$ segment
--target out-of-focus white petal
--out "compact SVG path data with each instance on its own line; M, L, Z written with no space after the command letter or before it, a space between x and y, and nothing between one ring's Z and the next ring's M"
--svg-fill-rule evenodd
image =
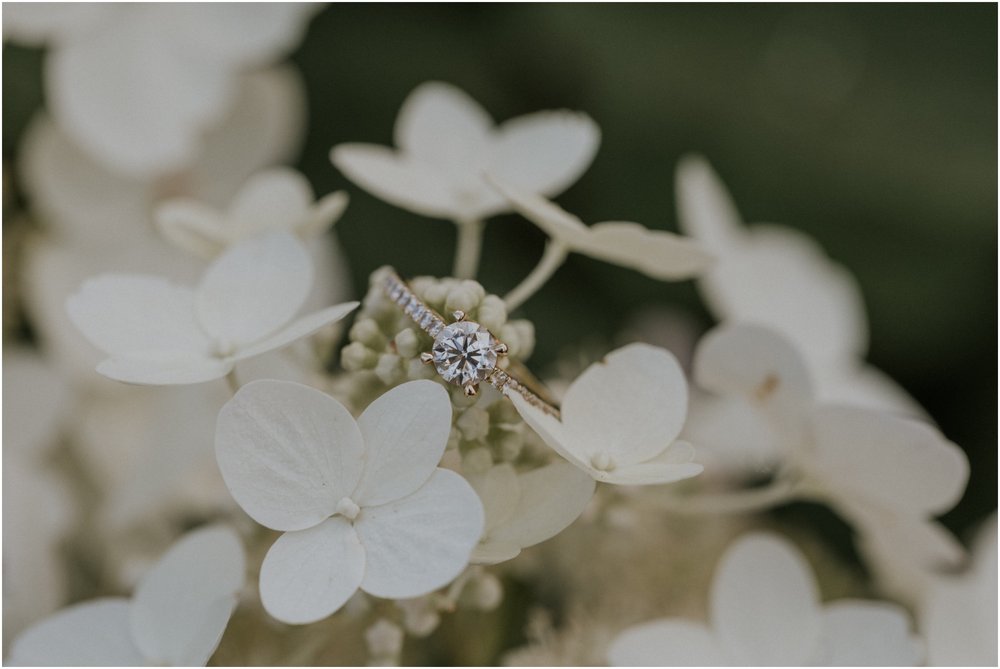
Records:
M260 380L244 385L219 413L216 435L216 454L225 483L240 506L259 523L277 530L299 530L314 526L335 512L338 502L352 492L361 476L364 448L362 437L352 416L339 402L317 390L291 382Z
M491 532L509 521L520 503L521 491L519 478L515 469L509 463L502 463L491 467L484 474L466 477L478 495L483 506L485 519L484 532L484 541L489 540Z
M518 556L521 552L522 548L517 543L493 541L488 539L477 544L472 553L470 560L473 564L482 564L489 565L496 564L510 560Z
M595 481L570 463L556 462L517 476L520 492L516 498L518 503L507 520L494 529L487 528L486 538L490 541L515 543L522 548L532 546L554 536L566 528L581 514L593 495Z
M101 362L96 368L99 373L108 378L121 382L144 385L178 385L202 383L223 377L231 371L234 363L207 356L152 352L145 354L118 356Z
M336 167L355 183L380 198L394 205L428 217L441 218L451 218L461 211L461 207L448 179L433 168L398 155L390 149L376 145L351 143L338 145L331 152L331 160Z
M277 228L294 233L295 224L304 218L313 202L314 197L312 189L307 179L295 170L280 167L270 169L253 175L244 185L234 198L226 212L226 219L230 226L238 225L247 229L243 236L248 236Z
M14 643L8 660L12 665L29 666L138 666L147 664L147 660L134 643L129 625L130 601L123 598L107 598L93 600L68 607L28 629Z
M361 586L363 590L378 597L395 598L417 597L433 591L455 578L468 564L472 550L480 538L484 523L482 505L471 487L459 474L438 468L425 484L411 495L384 505L364 508L355 525L366 554L366 571Z
M973 558L971 569L962 575L938 577L920 607L921 626L927 642L929 664L936 666L992 666L997 664L998 635L997 578L997 519L995 514L986 520L972 547Z
M493 122L483 108L463 91L447 83L433 81L420 84L405 100L397 117L394 133L394 139L397 146L415 157L432 165L453 165L457 167L477 157L484 150Z
M133 595L131 611L131 627L135 642L147 659L175 666L203 666L214 652L222 636L245 580L245 560L241 543L235 532L226 526L214 526L192 531L174 544L152 569L143 576Z
M160 277L136 275L106 274L87 281L67 300L66 307L72 321L90 342L111 356L141 357L147 354L172 354L177 357L189 357L209 354L209 341L194 317L194 293L188 288L174 285Z
M62 419L70 398L65 382L42 355L32 349L13 345L3 349L3 399L4 451L7 455L30 460L40 459L53 443L60 428Z
M302 39L308 20L323 7L310 4L269 3L249 6L239 3L203 6L185 5L171 9L188 30L175 36L181 48L197 49L199 53L224 62L257 65L280 56L293 47Z
M744 665L802 665L809 661L820 638L822 623L818 591L809 567L799 553L788 542L771 535L757 534L741 539L726 552L717 568L711 594L710 611L716 636L728 655Z
M762 474L772 471L783 455L780 438L775 432L775 426L751 404L739 397L719 397L694 389L691 394L687 418L681 437L696 446L699 460L711 470L755 471Z
M445 450L451 429L452 407L447 392L439 383L427 380L418 380L405 383L386 392L370 404L358 419L358 425L365 444L365 460L363 474L351 497L361 506L374 506L402 498L414 492L429 479L436 469Z
M29 44L38 44L46 41L63 40L86 34L95 24L106 18L111 8L99 4L77 3L62 3L58 4L42 3L13 4L4 10L3 38Z
M203 258L212 258L225 248L225 241L221 235L222 222L218 213L212 208L190 197L182 197L169 200L157 206L155 212L155 222L162 235L170 242L176 246Z
M172 32L185 30L169 12L143 11L127 13L115 12L86 38L66 41L48 54L45 70L47 97L54 116L80 145L102 162L119 172L151 176L183 168L197 156L199 132L221 117L233 92L228 65L182 56L176 52Z
M218 341L235 345L250 344L274 332L289 322L302 305L310 290L313 272L308 254L300 242L288 233L274 233L238 243L215 260L206 272L196 292L196 304L199 321L206 331Z
M604 468L592 461L604 454L611 458L613 466L620 467L640 463L662 452L679 434L685 418L687 405L687 386L682 370L672 354L656 347L635 343L611 352L601 361L590 366L568 389L562 407L562 420L570 440L565 446L576 453L577 457L598 469Z
M537 112L506 121L498 127L490 151L487 170L501 179L526 190L547 195L558 194L575 182L590 165L600 144L600 128L587 114L565 110Z
M357 591L365 572L365 552L354 529L344 518L334 517L308 529L284 533L270 548L261 566L260 581L261 600L269 615L289 624L307 624L323 619L338 610Z
M270 336L238 351L235 357L239 361L284 347L297 340L308 336L319 330L325 326L341 320L359 306L359 302L348 302L326 308L316 312L300 317L282 329Z
M672 483L699 475L704 469L703 465L689 461L693 454L693 446L684 442L676 441L661 454L643 462L616 468L612 471L592 471L592 475L597 481L622 485L650 485ZM688 461L682 461L680 457L687 457Z
M805 438L807 414L813 400L812 382L806 365L790 342L778 333L763 327L751 325L722 325L712 330L702 338L695 352L693 376L699 386L718 395L743 398L753 409L763 413L784 442L799 443Z
M891 509L899 509L910 515L938 515L950 509L959 500L965 489L969 472L968 459L960 448L944 439L937 430L927 424L856 407L823 406L816 410L814 417L816 448L811 466L813 476L825 482L830 489L830 494L850 500L857 498Z
M751 228L748 242L736 252L722 258L704 277L701 286L708 306L722 320L757 324L777 330L790 339L812 365L835 364L846 357L863 355L867 347L867 322L860 290L854 277L842 266L832 261L812 238L791 228L773 225L756 225Z
M823 612L823 629L819 642L819 648L811 663L820 666L914 666L920 663L923 655L921 642L910 632L908 616L902 608L885 602L854 600L839 600L826 606Z
M704 157L692 154L683 157L678 164L675 185L679 223L682 231L701 242L714 254L723 254L732 246L744 240L745 236L742 219L727 190Z
M617 636L608 650L608 661L613 666L725 666L731 661L719 649L709 630L703 625L682 620L661 619L630 627Z
M704 270L710 265L712 257L701 248L697 242L668 232L650 230L636 223L624 222L604 222L588 227L579 219L543 197L528 190L523 190L491 176L487 179L510 203L523 216L537 225L555 240L575 252L637 270L657 279L668 280L687 278Z
M852 363L844 361L830 365L816 369L814 377L818 399L825 403L861 406L906 417L915 418L931 422L926 412L909 393L885 373L873 366L862 362Z

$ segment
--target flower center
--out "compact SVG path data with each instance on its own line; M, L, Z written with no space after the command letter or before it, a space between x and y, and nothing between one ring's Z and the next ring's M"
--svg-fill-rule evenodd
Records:
M343 497L338 503L336 507L335 514L339 514L352 521L356 519L360 511L360 507L349 497Z
M595 470L608 472L612 471L616 468L616 464L613 458L611 458L605 451L592 456L591 461L591 465Z

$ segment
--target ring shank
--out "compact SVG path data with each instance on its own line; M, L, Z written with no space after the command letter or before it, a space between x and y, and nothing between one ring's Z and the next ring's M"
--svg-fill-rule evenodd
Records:
M387 268L382 287L386 295L394 302L423 330L433 338L447 325L443 317L417 297L405 281L393 269ZM547 393L529 388L528 383L538 384L536 379L519 363L511 360L507 371L496 366L485 380L503 394L508 396L510 392L515 392L535 407L559 419L560 413L554 402L550 402L543 398ZM521 381L510 373L509 368L517 366L525 380Z

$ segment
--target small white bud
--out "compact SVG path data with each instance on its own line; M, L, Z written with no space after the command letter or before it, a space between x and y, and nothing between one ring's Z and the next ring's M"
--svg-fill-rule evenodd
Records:
M493 464L493 460L492 455L487 447L478 447L468 451L462 458L462 463L463 471L472 474L478 474L485 473Z
M448 313L459 310L470 313L478 307L481 297L480 293L482 289L478 292L470 286L466 281L462 284L450 290L445 303L445 308Z
M343 348L341 352L341 363L344 368L349 371L357 371L373 368L378 360L378 354L360 342L352 342Z
M405 633L398 625L384 618L380 618L364 632L365 641L371 658L380 664L393 663L398 661L398 657L402 650Z
M493 573L482 572L469 583L465 591L465 595L472 606L483 611L490 611L496 608L503 600L503 587L501 582Z
M483 409L473 406L463 411L457 420L455 425L461 432L464 439L468 441L473 441L480 440L486 437L489 432L490 426L490 418L488 412Z
M498 332L507 320L507 312L505 304L501 298L495 295L488 295L483 298L478 308L477 317L478 322L492 332Z
M374 370L375 374L387 385L392 385L401 379L403 372L402 358L395 354L387 353L380 356Z
M398 333L394 339L395 346L398 354L406 358L413 358L418 352L419 341L416 333L413 329L405 328Z
M352 327L349 334L351 341L360 342L370 348L378 350L384 348L387 340L375 320L368 318L360 318Z

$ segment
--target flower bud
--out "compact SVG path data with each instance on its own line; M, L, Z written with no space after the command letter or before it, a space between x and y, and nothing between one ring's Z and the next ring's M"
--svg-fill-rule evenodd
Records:
M378 361L378 357L377 353L360 342L352 342L343 348L341 354L341 363L344 368L349 371L357 371L373 368Z

